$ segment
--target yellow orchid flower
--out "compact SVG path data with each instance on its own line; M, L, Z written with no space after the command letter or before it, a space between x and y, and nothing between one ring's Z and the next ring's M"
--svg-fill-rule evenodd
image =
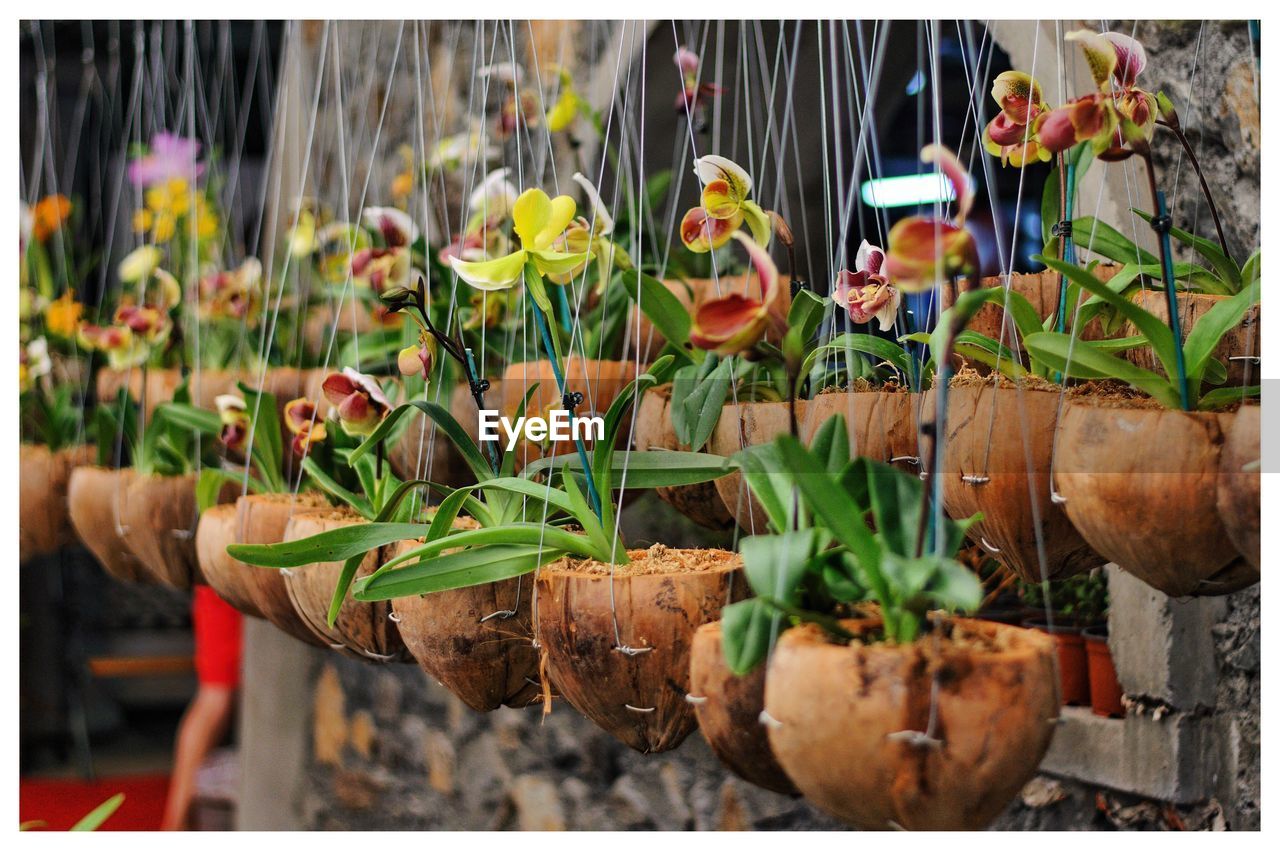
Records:
M542 189L530 188L517 198L512 209L513 228L522 245L518 250L496 259L483 261L467 261L451 255L449 261L456 274L474 288L488 291L508 289L519 281L527 264L532 264L538 274L544 276L564 275L590 257L590 251L565 253L554 250L553 245L573 220L577 205L570 196L549 197Z
M121 280L126 283L135 283L146 278L158 267L163 255L159 248L153 245L143 245L129 253L119 264L118 273Z
M557 66L552 66L552 70L558 73L560 86L558 99L551 109L547 112L546 123L549 132L560 132L569 128L587 104L574 88L572 77L567 69Z

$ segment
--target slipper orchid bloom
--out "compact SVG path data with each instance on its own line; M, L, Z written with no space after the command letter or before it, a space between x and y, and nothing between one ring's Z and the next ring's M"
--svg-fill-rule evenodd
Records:
M717 84L708 82L698 83L698 72L700 65L700 58L695 52L684 46L679 46L673 58L674 62L681 73L682 88L675 101L675 110L680 114L686 114L697 119L696 123L701 123L706 100L713 99L723 93L723 87Z
M843 268L837 278L833 291L833 301L845 307L851 320L859 324L865 324L874 319L878 320L880 329L886 331L893 327L902 295L881 272L885 259L884 251L864 239L856 256L854 272Z
M364 209L362 216L363 225L371 230L381 235L384 245L389 248L409 247L418 239L419 231L414 221L405 211L392 207L371 207Z
M702 253L722 247L745 221L755 242L767 247L772 235L772 224L768 213L749 198L753 185L750 175L732 160L715 155L706 155L695 160L694 171L702 184L701 205L687 211L681 223L681 238L687 248L696 253Z
M565 274L548 276L556 284L567 284L586 268L589 256L594 256L597 264L598 277L597 286L602 287L607 283L614 267L625 270L631 268L631 261L628 253L609 238L614 229L614 220L605 207L596 187L582 173L575 173L572 178L582 189L591 208L590 218L579 216L573 221L556 243L556 247L567 253L584 255L583 262Z
M1038 120L1047 109L1040 85L1031 75L1017 71L1006 71L997 76L990 93L1002 109L988 124L983 135L984 146L991 155L1001 157L1003 163L1019 167L1032 162L1050 160L1051 154L1038 141L1035 129Z
M292 435L291 448L296 457L303 458L307 455L312 444L324 441L327 435L325 422L317 417L317 411L315 403L305 398L297 398L287 403L284 410L284 419L286 426Z
M563 275L587 260L590 252L566 253L555 250L553 245L572 221L576 211L576 204L571 197L562 195L552 199L539 188L530 188L517 198L512 209L513 228L520 241L520 248L504 256L484 261L466 261L454 256L447 258L458 277L477 289L490 291L507 289L518 283L528 264L541 276Z
M724 356L738 354L751 348L762 338L775 318L773 312L781 285L776 266L766 249L742 233L735 232L731 235L746 248L758 278L761 296L757 298L738 292L731 292L721 296L709 298L695 306L689 338L691 343L699 348Z
M215 403L221 424L219 440L230 452L241 455L248 449L248 439L251 419L247 412L247 406L243 398L229 393L215 397Z
M335 409L342 429L349 435L367 436L373 432L391 408L390 402L374 379L347 366L341 373L332 373L323 382L322 389L326 398Z
M973 273L980 267L976 243L964 224L974 199L968 174L953 153L945 147L934 144L922 149L921 160L926 163L935 163L952 185L956 211L951 223L922 216L907 217L895 223L888 236L888 252L883 266L884 274L904 291L913 292L927 290L956 275Z

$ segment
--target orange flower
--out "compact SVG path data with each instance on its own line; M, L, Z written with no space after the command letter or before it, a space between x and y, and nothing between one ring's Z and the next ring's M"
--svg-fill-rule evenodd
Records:
M33 212L34 216L33 235L37 241L43 242L59 230L69 217L71 210L71 202L66 196L60 194L43 197L35 206Z

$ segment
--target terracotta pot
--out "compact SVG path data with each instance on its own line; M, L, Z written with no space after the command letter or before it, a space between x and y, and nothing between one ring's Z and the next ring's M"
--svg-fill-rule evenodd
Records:
M700 626L695 634L691 652L689 701L693 702L699 729L715 754L734 774L758 786L782 794L795 796L798 792L773 754L761 716L764 706L765 668L763 664L745 676L738 677L730 670L723 656L721 624L717 621Z
M1227 368L1228 377L1225 386L1243 386L1248 376L1248 384L1259 384L1261 379L1261 368L1258 363L1248 360L1232 360L1232 358L1259 358L1261 353L1260 305L1255 305L1246 313L1242 322L1223 336L1213 355ZM1181 331L1184 339L1200 318L1226 297L1199 293L1177 293ZM1162 290L1146 289L1138 292L1133 299L1133 303L1158 317L1167 324L1169 320L1167 297ZM1163 367L1151 348L1147 346L1128 350L1121 354L1130 362L1161 375L1165 374ZM1140 334L1131 324L1126 323L1122 337Z
M729 458L743 448L770 442L779 435L790 432L790 406L788 402L746 402L726 404L708 442L708 452ZM724 504L743 530L753 534L766 532L768 523L766 515L739 472L732 472L714 481L714 485ZM799 399L796 403L796 420L801 424L807 421L807 402Z
M909 472L919 472L918 445L918 410L921 403L921 396L906 391L868 390L823 393L807 402L800 424L801 440L808 445L823 423L837 415L845 418L851 457L864 456L887 463Z
M1042 633L981 621L955 619L948 639L928 635L902 647L877 643L834 644L814 625L795 626L782 634L767 671L764 706L773 720L768 735L775 755L798 789L819 809L862 829L981 829L990 823L1033 775L1050 742L1059 708L1052 640ZM943 741L939 748L909 740L904 731L928 732L933 693L936 697L934 737ZM849 620L841 623L857 635L871 631L875 623Z
M198 519L195 492L197 475L167 476L135 474L120 501L120 521L124 531L124 539L132 552L157 582L181 590L204 583L195 549L195 528Z
M679 745L697 726L693 710L685 698L689 690L690 652L696 628L718 618L721 607L744 595L745 583L740 576L741 557L723 550L672 550L657 544L648 550L630 550L631 564L614 568L594 561L565 559L542 568L537 575L537 635L548 661L550 675L560 693L582 714L634 749L646 753L670 750ZM623 644L619 649L615 626Z
M1217 511L1229 538L1236 549L1253 568L1260 568L1261 554L1261 469L1261 450L1260 443L1261 409L1259 405L1248 405L1240 408L1230 419L1230 424L1226 427L1217 480Z
M476 711L487 712L504 705L523 707L541 700L538 653L532 642L532 577L521 577L455 590L395 599L391 603L401 639L422 669ZM404 541L384 551L389 558L419 546L420 541ZM509 617L496 613L514 612Z
M633 444L636 450L645 451L657 449L672 450L688 450L687 445L681 445L670 421L671 384L650 389L642 396L636 416ZM693 522L706 528L719 530L731 528L735 521L717 492L714 481L699 484L656 489L657 495Z
M744 293L757 298L760 294L756 276L724 275L717 280L712 278L672 279L662 281L664 286L680 303L686 310L692 312L694 305L707 299L734 292ZM633 359L638 351L641 361L647 363L656 359L667 341L658 329L654 327L642 310L631 304L631 316L628 325L634 332L628 346L628 353ZM790 287L784 284L778 298L780 315L784 317L790 308L791 300ZM766 335L767 340L776 344L781 343L781 336L772 327Z
M1123 399L1091 399L1085 397L1069 400L1061 420L1055 474L1068 517L1093 550L1169 596L1225 594L1250 583L1236 571L1222 572L1236 556L1217 511L1217 477L1222 436L1222 414L1171 410Z
M67 502L70 522L77 535L110 576L118 580L128 582L151 582L150 575L129 548L121 532L121 507L125 501L125 493L134 476L132 468L114 469L92 466L81 466L72 471L69 479Z
M564 370L567 392L581 392L584 400L575 413L581 416L598 415L602 417L619 393L637 376L637 364L630 361L586 360L576 355L570 355ZM503 375L502 414L513 419L529 387L536 383L538 387L531 396L525 412L530 416L543 416L548 409L561 407L561 397L550 360L517 362L508 366ZM512 450L517 453L516 470L544 455L539 447L521 439ZM574 442L566 441L550 444L553 455L571 454L577 451ZM620 439L630 439L628 434L620 434ZM587 450L591 448L591 441L586 441Z
M1090 703L1094 714L1105 717L1123 717L1125 713L1122 697L1122 691L1117 677L1108 643L1108 629L1104 626L1086 629L1082 632L1087 657Z
M1081 627L1056 620L1051 629L1045 620L1029 619L1023 622L1024 627L1041 631L1052 636L1057 651L1059 687L1063 705L1078 706L1090 705L1090 697L1088 665Z
M971 527L970 537L982 541L997 558L1026 582L1061 579L1105 564L1075 529L1063 508L1052 501L1050 481L1059 408L1063 403L1060 390L994 386L990 380L962 378L952 380L949 390L943 452L942 487L945 510L953 518L966 518L981 512L984 518ZM933 390L926 395L924 408L931 411L937 402ZM1045 558L1041 562L1040 544Z
M92 463L96 452L92 446L80 446L54 451L43 445L21 444L18 476L19 492L19 537L20 561L53 553L71 542L74 532L68 516L68 484L74 468Z
M245 577L247 572L255 569L227 554L227 546L235 542L237 508L234 503L213 506L201 513L196 534L196 552L202 574L205 580L222 599L242 614L262 618L262 613L253 602Z
M376 663L411 661L394 621L387 616L391 613L390 602L362 603L348 597L342 604L333 627L326 624L329 606L343 567L342 562L319 562L299 568L291 568L286 575L286 587L296 612L303 621L327 640L332 648L354 658ZM347 511L334 510L295 514L286 527L283 541L303 539L331 529L366 521ZM357 577L371 574L381 563L381 553L375 550L367 554L357 570Z
M251 494L239 497L236 502L235 542L247 544L271 544L283 541L287 525L292 517L315 511L329 511L328 502L317 492L302 492L298 494ZM286 634L314 646L328 648L331 644L300 617L289 596L286 573L282 570L245 565L240 577L252 603L264 618Z
M144 420L149 421L151 416L160 404L172 401L176 390L182 381L181 371L177 369L148 368L144 371L141 367L123 371L118 371L108 368L100 369L96 379L96 390L98 401L102 403L113 403L121 388L127 387L130 398L144 406Z

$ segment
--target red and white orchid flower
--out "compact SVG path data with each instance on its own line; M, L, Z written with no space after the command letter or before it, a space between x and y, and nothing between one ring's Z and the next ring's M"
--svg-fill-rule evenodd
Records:
M845 307L851 320L859 324L865 324L874 319L878 320L880 329L886 331L894 325L902 293L882 274L885 258L883 250L864 239L856 256L854 272L842 268L833 287L833 301Z
M968 173L952 152L943 146L934 144L923 148L920 159L926 163L934 163L952 185L955 204L955 214L950 222L922 216L912 216L899 221L890 229L884 272L898 287L909 292L927 290L956 275L973 273L980 267L976 242L964 224L973 202L973 193Z
M365 227L381 235L384 245L389 248L409 247L418 239L419 231L415 222L405 211L392 207L372 207L363 209L362 220Z
M378 384L373 378L346 366L341 373L330 374L323 382L322 389L326 398L336 411L339 422L346 434L366 436L373 432L392 407Z
M699 348L724 356L737 354L753 347L777 319L772 313L778 301L780 283L777 268L766 249L741 232L734 232L731 237L745 246L759 281L760 297L756 298L740 292L732 292L704 300L695 306L689 338L691 343Z
M244 399L239 396L231 394L221 394L214 399L221 424L219 440L230 452L241 455L247 450L249 432L252 422Z
M991 94L1001 109L986 127L983 138L984 146L990 154L1001 157L1003 163L1019 167L1032 162L1050 160L1051 154L1038 141L1035 129L1038 119L1047 109L1040 85L1031 75L1016 71L1006 71L997 76L993 84Z
M772 223L768 213L750 198L753 183L749 174L732 160L716 155L707 155L694 160L694 170L702 185L701 206L688 210L681 222L681 238L687 248L696 253L702 253L722 247L745 221L755 242L767 247L772 235Z
M316 404L307 398L297 398L287 403L284 410L284 420L287 428L293 436L290 447L297 458L305 458L313 444L324 441L327 436L326 423L318 418Z

